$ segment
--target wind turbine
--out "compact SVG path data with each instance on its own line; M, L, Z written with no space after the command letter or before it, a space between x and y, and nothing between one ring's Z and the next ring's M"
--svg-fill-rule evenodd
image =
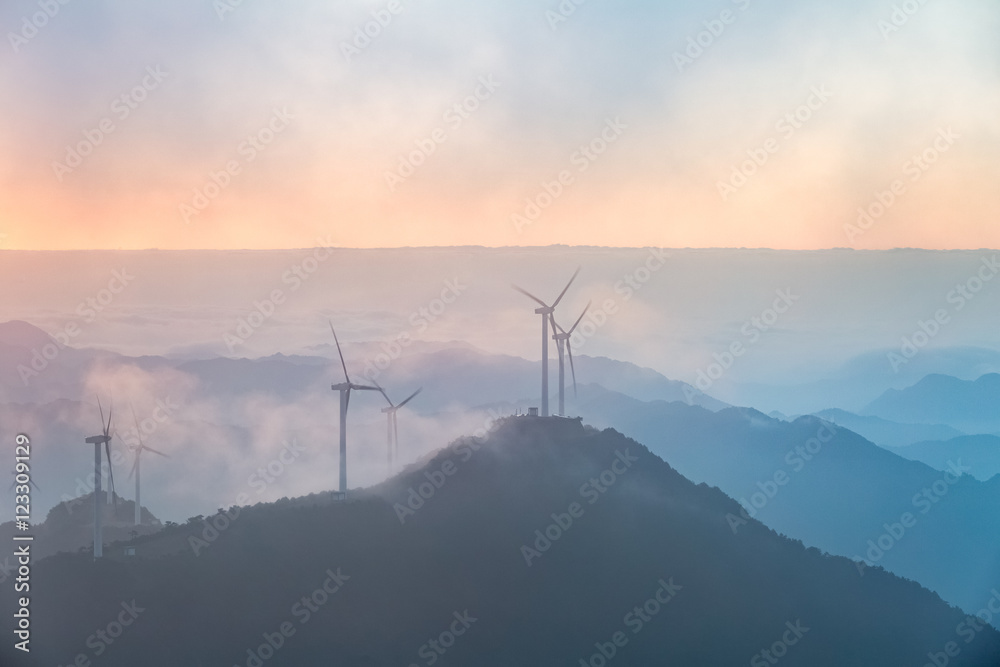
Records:
M14 479L8 490L12 490L18 485L17 478L17 474L16 470L11 472L14 477ZM41 491L37 484L35 483L33 479L29 479L30 485L34 487L37 491Z
M346 500L347 482L347 414L351 390L363 390L380 391L379 387L355 384L351 382L340 346L331 321L330 326L334 336L345 377L345 382L331 385L332 390L340 392L340 422L339 445L340 456L339 477L339 491Z
M550 305L516 285L512 285L513 288L540 304L541 308L536 308L534 312L542 316L542 382L541 413L543 417L549 416L548 403L549 399L548 382L548 343L549 339L548 326L555 308L561 300L579 272L580 268L577 268L570 280L554 302Z
M576 381L572 353L572 347L569 341L571 336L589 309L592 302L588 302L578 319L568 331L564 331L555 321L554 316L550 316L554 332L552 337L556 341L559 357L559 416L565 416L565 406L564 399L565 385L564 362L564 354L568 354L573 381L574 397L576 396Z
M95 559L103 557L102 511L100 497L102 488L101 451L101 445L104 445L109 464L109 473L113 498L115 493L110 451L111 429L113 406L109 408L109 413L106 425L104 419L103 408L98 397L99 407L103 432L101 435L87 437L84 442L94 445L95 479L94 495L95 505L94 536L94 544L93 551Z
M396 417L397 411L421 392L423 388L419 388L408 397L398 404L394 404L380 385L376 384L388 403L390 407L382 408L381 412L387 415L387 466L391 475L394 458L398 458L398 429Z
M141 497L140 492L141 456L143 451L149 451L162 457L169 458L169 456L144 444L141 437L141 429L134 410L134 406L130 406L136 426L136 430L139 446L128 446L130 450L134 453L135 460L129 477L135 476L135 502L134 525L141 525Z

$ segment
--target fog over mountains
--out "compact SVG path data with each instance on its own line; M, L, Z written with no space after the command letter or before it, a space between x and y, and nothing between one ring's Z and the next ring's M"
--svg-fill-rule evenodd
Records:
M1000 369L991 316L1000 304L998 282L980 280L980 271L996 254L990 251L872 251L668 250L553 246L546 248L439 248L379 250L2 252L0 277L14 288L5 301L5 319L30 321L52 335L62 334L72 346L96 347L133 356L150 354L202 358L215 356L256 358L278 354L329 354L326 320L334 316L345 341L368 341L390 350L402 339L400 354L410 351L406 341L433 343L463 341L487 352L538 360L537 321L525 312L531 302L509 289L511 281L536 291L582 266L580 276L559 310L565 326L592 300L594 305L575 341L578 353L632 362L693 385L702 374L721 375L702 390L727 403L796 415L834 407L858 412L890 388L902 389L935 372L969 380ZM774 309L780 290L794 298L783 314ZM230 347L238 330L252 335ZM742 353L728 361L734 343L743 345ZM930 324L943 309L948 322ZM375 350L358 364L375 361ZM904 359L894 365L890 352Z
M516 654L505 642L517 635L534 664L578 664L613 651L622 664L752 664L781 642L789 664L923 664L956 642L950 664L996 665L1000 578L1000 348L992 340L993 285L968 283L992 254L984 252L803 252L569 248L538 249L331 250L322 261L314 251L58 253L64 273L45 272L51 253L3 253L0 274L17 285L0 325L0 426L9 442L20 432L32 439L32 500L38 525L39 629L62 628L45 659L67 665L87 644L94 620L133 600L147 612L103 664L245 664L289 620L276 664L316 664L331 654L358 665L423 663L426 639L458 622L469 634L447 656L458 664L509 664ZM512 281L551 300L577 265L581 273L555 314L566 328L588 307L570 341L574 363L565 367L567 419L524 416L540 402L537 304L510 288ZM330 324L335 324L351 381L379 385L394 402L421 390L398 414L398 461L388 468L386 401L377 391L356 391L350 400L349 502L337 502L339 399L330 386L344 379ZM114 413L111 457L121 514L107 509L106 560L91 563L93 451L83 440L104 428L98 401ZM150 523L131 535L133 447L140 439L170 456L142 459L142 505ZM300 627L291 605L329 578L340 587L319 621ZM203 611L170 628L192 640L165 650L152 663L143 651L190 600L207 598ZM627 610L658 595L664 629L632 636ZM549 345L550 406L557 406L558 354ZM91 612L69 602L86 594L95 600ZM227 613L215 634L198 628ZM281 564L288 553L297 554L293 573ZM566 538L544 537L552 521ZM618 483L599 483L610 466Z
M860 577L853 563L785 539L752 519L734 534L725 519L740 507L716 489L691 483L641 445L611 430L599 432L572 419L519 417L505 420L484 438L462 438L420 465L344 504L319 496L252 508L232 508L214 533L200 520L136 541L137 557L112 557L94 565L85 554L48 559L38 566L35 610L39 632L50 638L38 657L52 662L97 656L106 665L259 664L329 665L329 655L349 665L431 664L530 665L626 664L766 664L779 655L795 666L920 664L928 655L949 657L949 664L987 666L1000 652L1000 633L976 618L966 616L920 586L875 569ZM123 632L94 634L105 618L129 623ZM75 600L92 600L86 613Z

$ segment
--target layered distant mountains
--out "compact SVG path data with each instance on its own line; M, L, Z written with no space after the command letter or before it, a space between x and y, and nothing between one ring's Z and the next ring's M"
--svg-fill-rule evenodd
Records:
M902 390L889 390L865 408L862 413L900 422L919 424L948 424L969 434L1000 432L1000 374L991 373L980 377L974 381L967 381L944 375L928 375L914 385Z
M993 440L984 435L965 440L966 428L988 428L994 380L989 376L973 382L931 376L912 388L887 393L859 414L836 409L783 422L753 410L732 408L686 384L629 363L581 355L575 359L580 393L567 386L567 411L596 426L614 428L643 443L691 481L715 486L742 504L742 510L725 517L725 529L738 534L751 518L810 546L858 561L864 577L881 567L922 584L971 613L981 608L1000 579L1000 482ZM131 438L128 403L136 401L145 434L174 458L144 467L143 499L162 517L178 520L232 505L241 494L256 502L326 491L335 486L337 411L329 386L341 373L323 347L318 356L275 356L259 359L132 357L92 350L64 349L27 384L4 373L0 418L7 427L30 433L35 439L32 474L41 487L34 500L42 508L86 494L92 460L81 441L98 427L96 397L115 398L121 438ZM538 363L516 357L487 354L462 344L416 346L381 369L368 364L384 351L379 345L345 346L354 380L378 380L397 398L421 386L425 390L400 415L402 461L426 463L439 447L462 433L483 432L495 419L538 405ZM377 394L351 399L351 485L370 486L386 477L384 402ZM52 342L44 332L23 323L0 324L0 360L8 371ZM118 492L130 495L122 482L131 460L116 439ZM949 399L951 390L960 391L976 408ZM550 359L554 410L556 362ZM272 467L292 450L294 463Z
M930 587L950 602L972 611L980 608L1000 579L1000 476L983 483L972 476L970 463L956 456L944 471L898 456L851 431L815 417L803 417L790 422L773 419L754 410L731 408L716 412L680 403L644 402L594 389L579 407L590 423L602 427L614 425L624 433L642 442L690 480L716 486L741 503L747 516L757 518L775 530L831 553L848 556L871 567L880 566ZM912 518L913 526L896 529L906 515Z
M36 563L33 582L34 658L41 664L69 664L79 656L106 665L361 665L453 664L490 666L774 664L821 666L916 665L947 658L949 665L990 667L1000 655L1000 633L951 607L918 585L872 567L861 575L853 562L808 549L751 519L731 529L740 505L717 490L690 482L640 444L611 431L595 431L574 420L521 417L506 419L485 438L463 438L395 478L336 504L327 495L237 509L139 539L138 556L93 562L86 554L62 555ZM750 429L781 435L767 419L741 411L723 411L714 426L710 411L685 407L710 438ZM848 436L827 452L834 459L859 448ZM10 637L11 597L1 599L3 633ZM820 422L805 420L792 426L795 437L813 432ZM674 436L682 423L667 432L676 451L695 444ZM9 641L0 655L10 657Z

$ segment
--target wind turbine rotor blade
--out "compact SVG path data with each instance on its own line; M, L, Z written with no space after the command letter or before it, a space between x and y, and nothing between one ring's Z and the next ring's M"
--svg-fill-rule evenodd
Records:
M348 387L346 390L345 403L344 407L346 411L349 406L350 397L351 393L351 385L348 385Z
M400 408L402 407L411 400L419 394L423 390L420 388L414 392L397 406L394 407Z
M14 489L18 485L17 478L17 471L11 471L14 478L10 487L9 486L9 490ZM35 483L33 479L29 480L29 484L35 488L36 490L41 491L40 487Z
M99 394L97 397L101 419L101 425L103 431L105 424L103 409L100 399Z
M575 376L575 369L573 360L572 349L567 339L565 347L567 351L570 364L573 383L574 397L578 396L577 395L577 384Z
M585 308L577 320L569 330L567 333L572 334L573 332L580 323L592 304L592 301L587 304Z
M117 501L114 481L112 460L110 452L110 439L105 442L105 446L108 463L108 467L111 485L112 500L117 510Z
M112 421L113 409L113 402L109 407L109 412L108 417L107 426L104 431L104 437L110 437L111 425Z
M338 352L342 365L346 381L350 384L350 380L346 365L338 339L331 321L330 326L334 337Z
M555 308L561 300L577 276L581 269L578 267L569 281L566 286L552 305L552 308Z
M150 452L166 458L170 458L170 456L166 454L152 448L148 446L141 446L141 450L151 451Z
M133 416L136 428L137 437L141 448L143 446L143 442L141 437L142 429L141 429L133 406L130 401L130 406Z
M390 407L395 407L391 400L388 396L384 389L377 381L377 380L372 379L375 386L380 392L386 400Z
M376 387L365 385L360 385L351 383L351 388L357 390L365 390L378 391L382 392L381 387ZM384 396L384 391L383 394Z
M511 285L513 289L527 296L532 299L538 303L543 307L549 307L546 303L537 297L516 285Z
M130 480L134 477L138 465L139 457L141 450L137 450L137 453L132 467L129 475L127 479Z
M550 323L552 327L553 333L553 339L556 339L558 333L564 333L561 327L557 323L554 318L554 314L549 312L549 317Z

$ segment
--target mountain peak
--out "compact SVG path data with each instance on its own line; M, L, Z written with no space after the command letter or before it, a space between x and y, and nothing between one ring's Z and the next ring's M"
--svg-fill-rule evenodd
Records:
M43 330L36 326L22 320L14 320L0 323L0 344L29 349L37 349L54 342L53 338Z

